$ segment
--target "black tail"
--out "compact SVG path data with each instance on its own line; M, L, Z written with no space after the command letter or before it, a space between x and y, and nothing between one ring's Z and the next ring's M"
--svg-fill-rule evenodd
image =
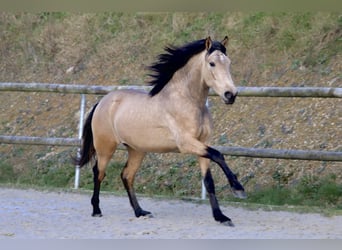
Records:
M81 167L88 163L92 159L96 152L94 146L93 141L93 137L92 128L91 124L94 112L98 104L98 103L94 105L94 106L89 114L87 118L83 129L82 144L80 155L80 157L77 157L75 163Z

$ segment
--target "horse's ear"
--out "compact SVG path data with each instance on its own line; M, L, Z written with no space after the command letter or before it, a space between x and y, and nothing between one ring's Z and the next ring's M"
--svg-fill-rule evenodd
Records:
M205 45L206 50L209 50L212 44L212 41L210 36L209 36L206 38Z
M225 36L223 40L221 42L223 46L224 44L225 48L228 44L229 39L228 36Z

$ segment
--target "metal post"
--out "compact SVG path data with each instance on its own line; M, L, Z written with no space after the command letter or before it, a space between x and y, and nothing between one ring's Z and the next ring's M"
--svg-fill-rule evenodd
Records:
M206 199L206 189L204 184L204 180L202 178L202 186L201 199L204 200Z
M206 199L206 190L203 179L202 177L201 187L202 185L201 199L204 200ZM209 109L209 98L207 98L206 103L207 108Z
M82 139L83 128L84 124L85 103L86 101L85 94L81 94L80 112L79 128L78 139ZM81 166L77 165L75 167L75 177L74 188L77 189L78 189L79 185L80 167ZM80 148L78 148L77 155L78 159L80 156Z

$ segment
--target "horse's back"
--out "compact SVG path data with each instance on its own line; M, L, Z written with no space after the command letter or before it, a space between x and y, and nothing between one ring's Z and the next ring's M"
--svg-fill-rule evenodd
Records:
M97 133L97 130L104 130L107 132L111 131L112 135L114 123L117 119L117 117L125 113L130 109L134 108L132 103L136 100L143 99L147 99L148 94L144 92L135 90L120 90L114 91L109 93L102 98L99 103L94 113L92 124L94 128L93 127L93 132Z

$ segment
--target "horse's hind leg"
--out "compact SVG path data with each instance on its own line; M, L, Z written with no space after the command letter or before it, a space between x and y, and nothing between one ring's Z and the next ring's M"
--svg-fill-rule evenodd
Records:
M94 184L93 195L91 199L91 203L93 207L93 211L92 216L97 217L101 217L102 215L102 213L99 207L99 197L101 182L99 179L99 173L97 160L93 168L93 180Z
M91 203L93 207L93 211L92 216L95 217L101 217L102 213L99 206L100 201L99 198L101 183L103 180L105 176L105 170L107 165L110 160L113 153L109 153L111 154L102 155L98 154L96 162L93 168L93 180L94 184L93 195L91 199Z
M134 212L136 217L145 216L151 216L151 213L142 209L139 204L136 197L133 185L134 181L135 175L140 166L145 155L145 153L136 151L129 147L127 147L128 151L128 159L126 164L121 174L121 178L127 192L130 202L131 205L134 210Z

